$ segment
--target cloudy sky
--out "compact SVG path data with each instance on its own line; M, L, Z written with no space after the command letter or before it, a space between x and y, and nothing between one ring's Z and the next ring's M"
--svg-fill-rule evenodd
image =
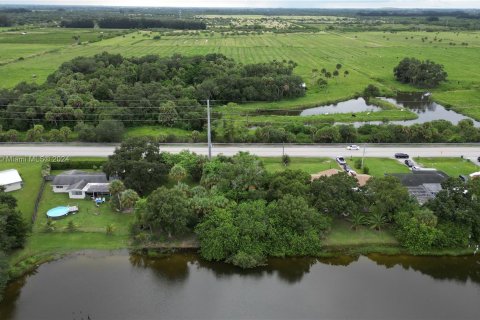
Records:
M141 6L172 7L261 7L285 7L308 8L383 8L387 7L406 8L480 8L480 0L336 0L338 1L330 0L185 0L181 1L175 0L0 0L0 4L49 4L84 5Z

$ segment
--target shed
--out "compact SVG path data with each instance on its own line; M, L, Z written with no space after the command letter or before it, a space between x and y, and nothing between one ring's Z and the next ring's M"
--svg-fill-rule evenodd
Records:
M23 181L18 172L16 169L10 169L8 170L0 171L0 186L5 188L5 192L8 192L18 190L22 188L23 186Z

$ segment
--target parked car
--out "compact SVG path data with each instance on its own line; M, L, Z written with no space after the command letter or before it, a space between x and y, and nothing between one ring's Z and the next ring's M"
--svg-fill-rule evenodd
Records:
M469 180L469 176L465 175L461 175L463 174L459 175L459 177L463 182L467 182Z
M479 158L478 156L477 161L480 162L480 157Z
M394 155L396 159L408 159L409 157L409 155L405 153L395 153L395 155Z
M413 161L408 159L404 161L405 165L406 165L410 168L411 168L415 165Z
M357 145L350 145L345 148L348 150L360 150L360 147Z
M346 163L345 159L343 158L345 157L340 156L336 157L337 164L338 163L341 165L345 165Z

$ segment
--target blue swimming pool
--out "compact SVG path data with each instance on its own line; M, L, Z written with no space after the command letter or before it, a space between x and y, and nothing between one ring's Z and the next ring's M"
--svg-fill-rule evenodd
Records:
M68 214L69 212L69 207L65 206L61 206L50 209L47 213L47 216L51 218L56 218L64 216Z

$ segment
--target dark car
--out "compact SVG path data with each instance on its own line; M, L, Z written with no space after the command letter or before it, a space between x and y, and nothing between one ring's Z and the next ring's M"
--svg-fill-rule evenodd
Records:
M395 155L394 155L396 159L408 159L409 157L409 155L405 153L395 153Z
M415 165L413 161L407 159L407 160L404 161L405 165L406 165L411 168L412 167Z
M479 158L478 156L477 161L480 162L480 157Z

